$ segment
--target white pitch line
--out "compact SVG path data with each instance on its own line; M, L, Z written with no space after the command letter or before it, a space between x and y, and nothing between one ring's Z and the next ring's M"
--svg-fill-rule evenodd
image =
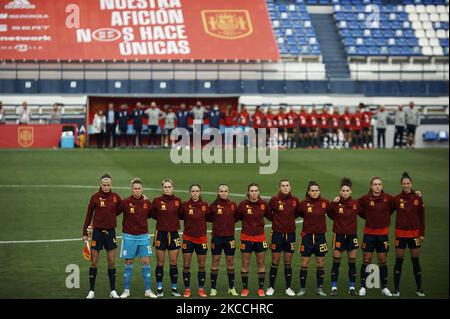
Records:
M33 240L13 241L0 241L0 244L13 244L32 243L43 243L64 242L81 241L81 238L72 238L70 239L62 239L42 240ZM241 227L237 227L236 229L235 227L235 231L239 231L243 229ZM268 228L272 226L272 224L268 224L263 227ZM296 224L302 223L303 221L304 220L300 220L296 221ZM211 230L207 230L207 233L211 233L213 231ZM123 237L121 236L117 236L117 238L121 239ZM154 237L154 234L150 234L150 237ZM180 232L178 233L181 235L184 233Z
M58 188L81 189L98 189L100 186L78 185L1 185L0 183L0 188ZM161 191L161 188L154 188L144 187L144 192L145 190L154 191ZM130 187L114 186L113 189L130 190ZM242 197L246 197L246 195L240 194L230 193L229 196ZM217 195L217 192L202 191L203 194L212 195ZM190 193L186 190L181 190L175 189L175 193ZM270 199L270 197L266 196L260 196L266 199Z

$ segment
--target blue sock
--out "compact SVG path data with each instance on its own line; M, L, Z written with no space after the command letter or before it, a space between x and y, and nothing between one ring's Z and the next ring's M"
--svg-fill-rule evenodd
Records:
M171 286L173 290L176 290L177 288L177 284L173 284L172 282Z
M151 274L150 265L142 265L142 274L144 281L145 286L145 290L150 290Z
M351 287L349 288L355 288L355 282L350 282L349 286Z
M332 288L337 288L337 282L332 282L331 284Z
M125 264L124 275L124 289L128 290L130 289L130 285L133 271L133 264Z
M161 282L157 282L157 289L162 289L163 287L163 283Z

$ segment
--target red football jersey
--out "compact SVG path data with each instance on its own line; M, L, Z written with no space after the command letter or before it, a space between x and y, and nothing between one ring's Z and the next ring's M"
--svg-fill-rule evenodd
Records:
M318 116L319 116L318 114L314 112L315 113L311 113L308 118L309 120L309 126L312 128L317 128L319 124L318 121Z
M351 113L349 112L345 112L342 116L341 118L343 122L343 128L346 129L351 129L352 127L352 117L353 117Z
M323 129L327 129L329 128L329 124L330 114L326 112L322 112L319 116L320 128Z
M361 130L362 125L361 121L362 117L361 113L355 113L352 117L352 129L355 131Z
M304 128L308 127L308 114L305 112L300 112L298 115L299 123L299 127L303 127Z
M266 126L267 128L271 128L275 127L275 118L273 114L268 112L266 116Z
M333 115L331 117L331 124L333 129L338 129L340 125L340 119L341 117L339 113L333 113Z
M295 128L296 126L297 115L294 111L290 111L287 115L286 117L287 121L287 127L290 128Z
M252 117L253 125L254 128L262 128L264 127L264 123L265 115L263 112L259 111L257 112L255 112Z

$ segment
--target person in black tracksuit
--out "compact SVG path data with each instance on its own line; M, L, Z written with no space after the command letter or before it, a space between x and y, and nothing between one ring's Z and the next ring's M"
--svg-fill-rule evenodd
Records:
M133 142L135 143L135 147L142 147L142 138L143 120L144 116L145 118L144 109L142 105L143 104L137 103L136 107L131 114L131 118L133 119L133 123L134 135Z
M128 148L129 144L127 133L128 125L128 121L130 117L128 111L128 107L126 104L122 104L121 107L120 111L118 112L119 126L120 135L119 140L117 144L118 146L122 146L122 140L124 137L126 144Z

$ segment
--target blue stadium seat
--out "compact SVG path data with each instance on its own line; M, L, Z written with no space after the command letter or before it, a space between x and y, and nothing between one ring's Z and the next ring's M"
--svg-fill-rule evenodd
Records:
M427 131L423 133L423 141L429 142L436 141L437 141L438 137L437 133L434 131Z

